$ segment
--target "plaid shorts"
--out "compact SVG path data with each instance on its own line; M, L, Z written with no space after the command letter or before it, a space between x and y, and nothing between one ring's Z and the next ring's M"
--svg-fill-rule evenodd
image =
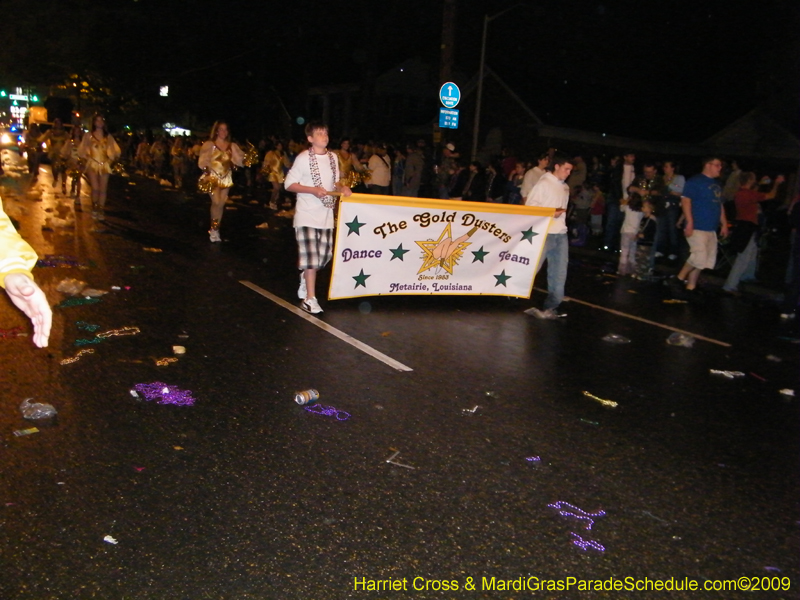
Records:
M333 245L333 229L319 229L308 227L295 227L296 238L298 245L299 263L298 267L300 270L313 269L320 269L326 266L330 261L332 257Z

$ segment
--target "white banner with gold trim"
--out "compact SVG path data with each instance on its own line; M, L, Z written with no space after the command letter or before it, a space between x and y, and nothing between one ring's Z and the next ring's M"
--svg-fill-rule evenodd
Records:
M359 194L341 198L335 241L329 300L380 295L497 295L530 298L534 278L554 209L512 205Z

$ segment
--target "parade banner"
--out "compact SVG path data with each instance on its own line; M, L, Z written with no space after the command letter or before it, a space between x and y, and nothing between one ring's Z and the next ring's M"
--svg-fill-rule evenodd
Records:
M341 198L335 241L329 300L380 295L497 295L530 298L534 278L554 209L501 204L357 194Z

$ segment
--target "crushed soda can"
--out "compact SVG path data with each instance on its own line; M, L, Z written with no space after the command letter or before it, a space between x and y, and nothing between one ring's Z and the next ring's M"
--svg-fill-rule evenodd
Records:
M308 390L299 391L295 393L295 402L299 405L303 406L314 402L318 400L320 396L318 391L314 389L306 389Z

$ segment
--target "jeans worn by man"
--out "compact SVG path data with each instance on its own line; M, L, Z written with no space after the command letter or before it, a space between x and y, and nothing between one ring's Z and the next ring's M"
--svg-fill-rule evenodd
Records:
M533 307L525 312L541 319L553 319L567 316L557 310L564 298L564 288L566 280L569 255L569 248L565 215L569 200L569 188L565 182L572 169L572 159L565 154L557 153L551 162L553 170L543 175L530 192L525 202L527 206L535 206L555 209L553 220L546 239L542 258L537 271L545 260L547 261L548 294L543 306L543 311Z
M569 256L568 252L569 248L568 237L566 233L560 234L548 234L543 253L542 263L547 260L547 272L548 294L543 304L544 312L554 313L564 299L567 272ZM553 316L567 316L562 313L557 313Z

